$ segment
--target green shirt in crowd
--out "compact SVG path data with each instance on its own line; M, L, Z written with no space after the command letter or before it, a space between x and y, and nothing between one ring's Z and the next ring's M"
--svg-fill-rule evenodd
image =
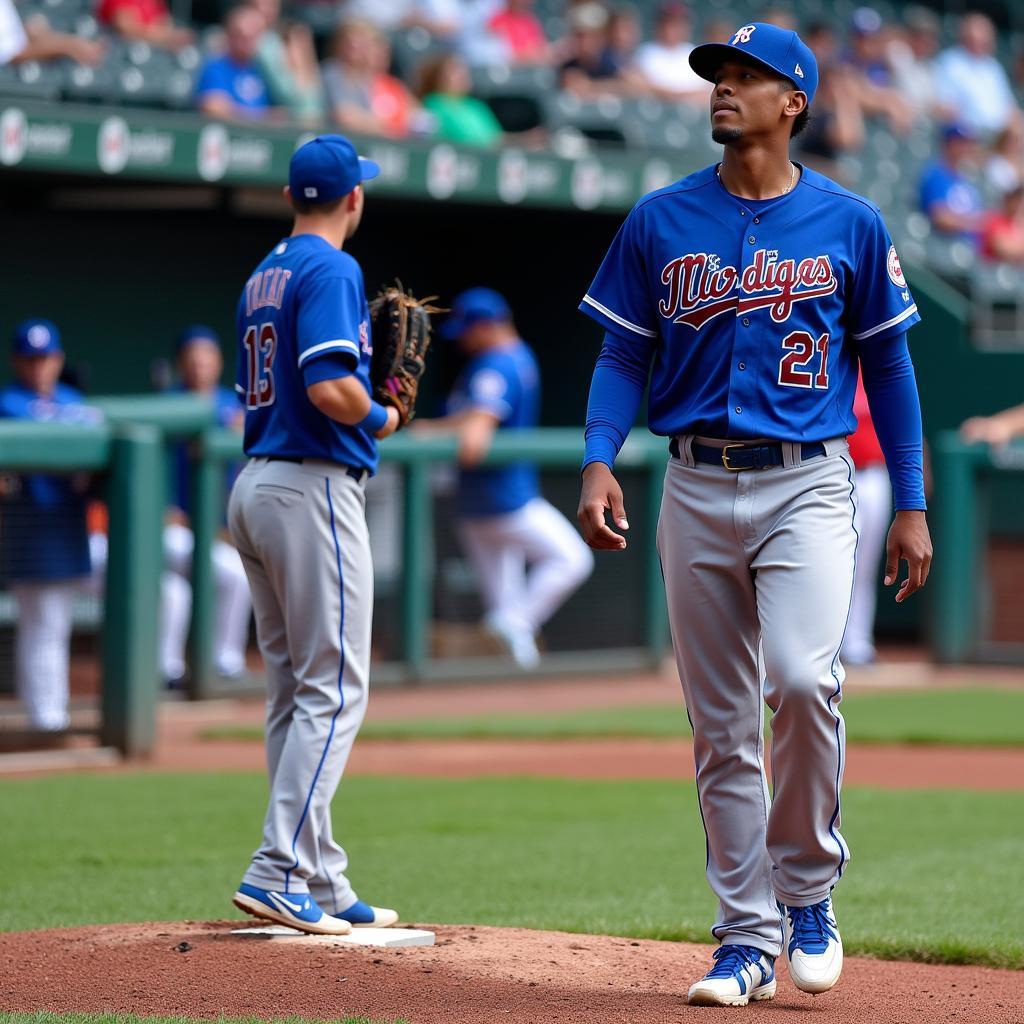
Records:
M456 96L434 93L424 98L423 107L437 119L436 135L448 141L480 146L491 146L496 144L502 136L502 128L490 108L480 99L469 96Z

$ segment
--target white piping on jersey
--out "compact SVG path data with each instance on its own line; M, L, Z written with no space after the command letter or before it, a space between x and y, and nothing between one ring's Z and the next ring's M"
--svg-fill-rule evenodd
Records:
M878 325L864 332L852 333L851 336L854 340L863 340L901 322L916 312L917 308L916 304L912 304L911 306L893 318Z
M657 338L657 333L643 328L628 321L622 318L606 307L588 295L585 295L582 301L592 306L610 319L624 327L644 336L653 338Z
M301 353L298 358L298 366L301 367L304 361L311 356L325 350L336 348L350 350L359 356L359 347L353 342L346 339L336 339L315 345Z

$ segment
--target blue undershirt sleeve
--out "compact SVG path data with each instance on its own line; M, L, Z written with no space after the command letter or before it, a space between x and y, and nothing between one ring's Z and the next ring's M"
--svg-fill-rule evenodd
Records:
M864 386L871 410L872 418L885 459L893 489L895 508L899 510L926 510L924 493L921 410L915 375L907 343L906 333L902 333L881 343L861 345L860 356Z
M601 462L612 468L615 459L635 421L647 383L655 341L645 342L636 337L628 338L610 331L605 333L602 349L597 361L590 389L585 432L585 452L583 467L593 462Z

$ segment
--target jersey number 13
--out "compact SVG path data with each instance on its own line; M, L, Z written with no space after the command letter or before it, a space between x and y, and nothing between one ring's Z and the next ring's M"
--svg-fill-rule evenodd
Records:
M276 398L273 368L277 345L276 329L272 321L257 326L248 326L243 339L246 354L247 368L246 409L255 409L273 404Z
M782 348L786 351L780 361L778 381L780 385L797 388L827 390L829 386L828 363L829 333L824 333L816 339L806 331L795 331L786 336L782 341Z

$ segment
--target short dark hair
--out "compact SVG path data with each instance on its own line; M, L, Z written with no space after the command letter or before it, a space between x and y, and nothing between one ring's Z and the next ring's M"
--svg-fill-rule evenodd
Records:
M322 202L312 202L290 195L291 207L295 213L302 215L316 214L331 215L336 212L344 201L346 196Z

